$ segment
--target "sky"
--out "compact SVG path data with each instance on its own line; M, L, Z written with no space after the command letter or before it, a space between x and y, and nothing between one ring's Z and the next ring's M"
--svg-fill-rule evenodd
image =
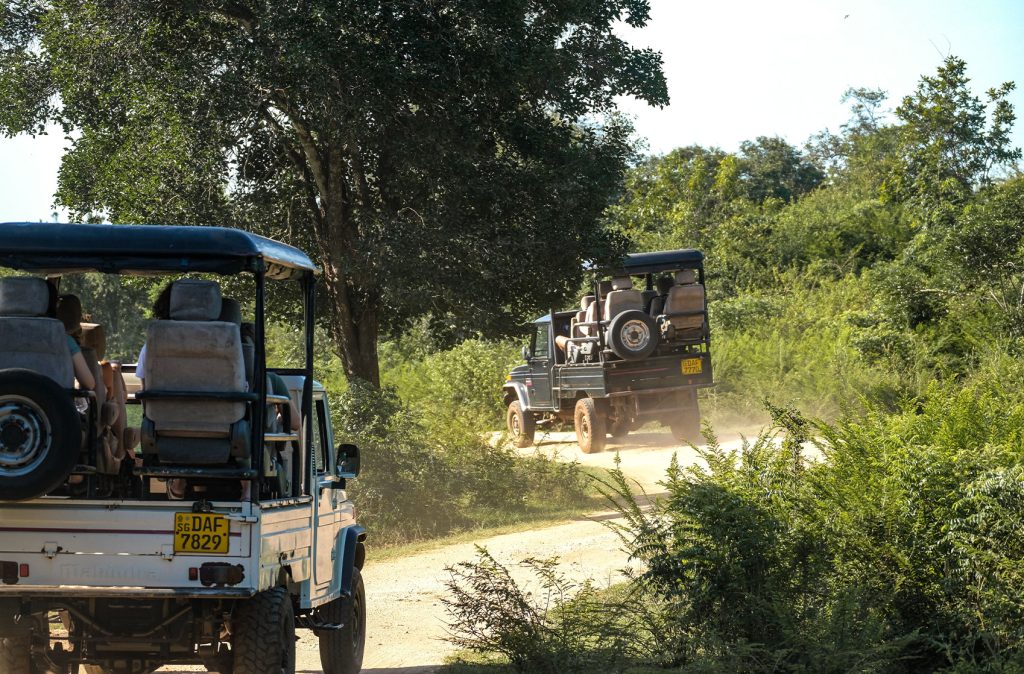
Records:
M743 140L778 135L797 145L824 128L835 130L849 117L848 107L839 102L847 87L881 88L890 94L889 109L914 90L921 75L934 73L946 55L953 54L965 60L977 94L1011 79L1021 85L1010 99L1020 116L1024 110L1024 0L651 0L651 22L643 29L621 28L620 33L633 44L661 51L672 103L659 110L627 98L620 101L621 109L635 118L636 129L653 154L694 143L735 151ZM53 195L65 140L59 128L45 136L0 139L0 220L51 220ZM1021 119L1013 133L1014 146L1024 146L1024 123Z

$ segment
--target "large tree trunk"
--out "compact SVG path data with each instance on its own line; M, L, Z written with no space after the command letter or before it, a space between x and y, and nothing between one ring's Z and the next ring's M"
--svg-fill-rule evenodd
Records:
M377 350L379 323L376 307L372 299L375 294L368 286L372 284L372 279L352 275L346 268L351 269L352 264L346 264L356 253L355 231L351 224L351 214L343 187L341 166L334 166L334 175L338 180L333 186L332 198L324 203L324 225L320 233L320 245L326 294L330 307L331 322L329 331L337 353L342 361L346 377L362 379L376 387L380 386L379 364Z
M346 376L350 378L358 378L379 387L380 383L379 364L377 351L378 331L378 319L375 310L367 308L359 309L353 306L353 290L333 259L325 259L323 262L326 297L331 317L329 331L337 353L342 361Z

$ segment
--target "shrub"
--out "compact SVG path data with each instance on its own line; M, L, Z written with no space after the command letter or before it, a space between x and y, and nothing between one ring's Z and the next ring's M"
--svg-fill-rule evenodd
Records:
M359 505L362 520L380 542L399 542L487 524L503 523L555 508L571 509L587 504L584 481L577 465L560 463L538 456L522 458L503 445L491 445L476 428L457 426L430 428L418 412L400 400L394 388L378 389L355 380L333 402L338 433L360 445L363 453L363 473L353 483L353 498Z

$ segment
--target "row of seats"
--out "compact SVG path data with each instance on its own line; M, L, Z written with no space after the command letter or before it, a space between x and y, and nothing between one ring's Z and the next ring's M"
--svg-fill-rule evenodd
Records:
M603 298L601 320L607 324L616 316L624 311L635 310L647 312L654 318L673 326L678 335L692 337L696 331L702 331L704 325L705 293L703 285L698 284L694 270L679 270L665 283L659 278L659 286L663 286L664 294L654 290L639 291L634 289L630 277L617 277L599 282L599 291ZM597 322L597 305L594 294L582 297L580 310L573 321L572 337L587 337L597 335L596 328L589 325Z
M52 299L55 294L45 280L33 277L9 277L0 279L0 369L18 368L31 370L49 378L68 390L75 384L68 334L78 340L85 362L94 378L97 409L96 422L89 431L98 439L97 472L113 475L119 473L122 460L138 442L137 432L127 426L126 389L119 363L105 360L105 336L102 325L82 322L81 302L73 295L63 295L55 306Z

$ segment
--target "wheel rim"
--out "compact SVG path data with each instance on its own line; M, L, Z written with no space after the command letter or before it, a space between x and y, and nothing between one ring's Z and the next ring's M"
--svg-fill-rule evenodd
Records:
M510 420L510 424L512 435L517 438L521 435L521 426L518 414L512 413Z
M31 473L45 460L50 450L52 441L52 431L49 420L40 407L33 401L23 397L10 395L0 397L0 477L20 477Z
M586 415L582 415L580 422L580 434L582 439L584 443L588 443L590 439L590 431L589 422Z
M638 319L634 319L626 322L620 330L620 336L625 347L631 351L636 352L641 351L647 347L651 340L651 332L649 326L644 322Z

